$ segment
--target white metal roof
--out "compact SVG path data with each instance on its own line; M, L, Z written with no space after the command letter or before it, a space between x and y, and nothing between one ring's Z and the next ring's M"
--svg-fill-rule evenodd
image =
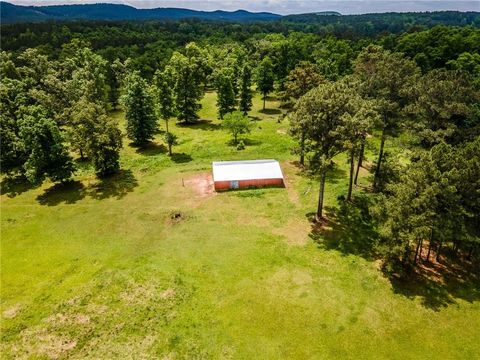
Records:
M214 162L212 163L213 173L213 180L216 181L252 180L257 179L276 179L280 178L283 179L283 175L278 161L271 159L265 159L263 160L228 161Z

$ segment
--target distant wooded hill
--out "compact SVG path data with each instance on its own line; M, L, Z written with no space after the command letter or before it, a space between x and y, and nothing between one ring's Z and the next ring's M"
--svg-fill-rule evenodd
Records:
M218 10L210 12L176 8L138 9L127 5L109 4L62 5L50 6L22 6L11 4L7 2L0 2L2 23L37 22L52 20L165 20L169 19L174 20L190 18L196 18L210 20L239 21L271 21L282 17L277 14L262 12L256 13L240 10L231 12Z
M0 1L1 19L2 24L14 24L53 21L101 21L156 20L160 21L192 19L250 23L255 22L262 22L266 25L274 28L267 31L287 31L292 30L322 33L326 32L345 37L351 37L355 34L361 36L372 36L383 32L398 33L414 28L429 28L439 24L455 26L463 26L472 25L480 28L480 12L464 12L450 11L415 13L382 13L355 15L342 15L338 12L330 11L282 16L277 14L264 12L256 13L240 10L231 12L218 10L212 12L175 8L138 9L130 6L114 4L67 5L47 6L20 6Z

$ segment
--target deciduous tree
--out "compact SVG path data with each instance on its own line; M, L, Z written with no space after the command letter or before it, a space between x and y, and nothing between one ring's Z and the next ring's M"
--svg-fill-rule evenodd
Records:
M233 136L234 144L238 144L238 135L245 134L250 132L252 128L252 122L244 115L240 111L236 111L226 115L224 121L223 119L222 125L225 129L227 131Z
M174 88L175 92L176 106L178 113L178 119L187 123L192 123L198 119L198 115L197 113L201 106L199 102L203 95L203 90L202 83L204 76L195 58L186 56L177 52L172 55L169 63L174 70L175 82Z
M120 167L119 160L120 156L119 152L122 147L122 134L116 122L104 114L101 114L96 120L88 150L89 157L91 158L97 175L101 177L110 175L118 171Z
M257 89L261 92L263 100L263 110L265 110L265 104L267 95L273 90L274 80L273 65L271 59L267 56L260 62L257 68L256 75L256 79Z
M23 142L26 154L26 160L23 166L27 179L34 184L43 181L45 177L49 178L52 182L64 182L70 180L74 171L74 164L68 153L67 149L64 145L64 140L56 123L51 119L46 116L46 111L38 106L32 106L23 109L23 117L21 121L20 132L20 136Z
M232 69L224 68L216 74L215 84L217 91L217 104L218 112L220 119L223 119L224 115L231 112L235 109L236 102L233 84L233 73Z
M156 85L157 107L159 117L165 120L166 127L166 131L164 139L167 144L170 157L172 154L172 146L177 144L177 139L175 135L170 132L169 125L169 119L173 117L178 113L175 104L175 97L174 90L171 85L174 81L173 69L168 65L163 72L157 71L154 78L154 81Z
M157 125L153 95L148 83L137 73L133 73L127 78L125 93L123 97L123 103L125 107L127 124L127 135L136 145L144 145L148 142L153 139L155 131L157 130Z

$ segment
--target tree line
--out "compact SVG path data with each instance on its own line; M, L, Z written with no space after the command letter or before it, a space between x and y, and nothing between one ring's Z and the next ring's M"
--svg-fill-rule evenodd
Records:
M323 208L325 185L328 173L335 165L333 160L339 154L346 151L350 170L348 190L345 200L348 204L354 202L352 190L358 179L358 171L363 165L366 137L379 137L379 153L372 170L371 196L376 205L374 212L380 235L376 249L387 259L386 266L389 271L400 271L417 265L423 241L429 244L426 262L435 251L437 260L443 247L449 244L456 250L467 250L470 258L478 247L480 240L480 91L475 73L462 70L435 69L423 74L416 62L397 52L392 52L377 45L369 45L360 52L353 64L353 72L335 81L326 80L311 63L303 63L290 73L286 85L287 92L293 101L289 115L292 136L297 140L298 162L320 178L318 205L315 218L320 223L326 220ZM401 161L385 151L385 144L398 136L405 136L404 145L407 149L399 154Z
M243 48L235 45L214 49L201 48L194 43L189 43L180 51L173 52L170 59L162 69L157 69L150 82L133 68L131 60L121 61L117 59L110 65L115 89L108 83L109 71L106 60L92 51L88 44L78 40L74 40L62 47L62 53L58 60L52 60L35 49L28 49L17 56L2 51L0 73L2 77L0 105L1 115L0 133L2 137L0 163L3 173L25 176L31 183L39 183L48 178L55 182L65 182L71 179L75 170L74 154L78 155L80 161L90 161L99 177L107 176L116 172L120 167L119 152L122 146L122 134L117 123L108 116L108 112L121 104L125 110L127 136L135 146L144 146L150 142L159 128L159 119L164 120L166 129L164 140L171 156L173 146L179 142L168 126L170 119L174 118L187 124L197 122L200 103L206 90L213 87L217 92L218 117L222 120L226 115L225 128L231 132L236 144L238 135L249 131L251 127L245 116L251 109L253 93L252 87L254 80L265 97L273 88L274 76L271 62L267 56L254 70Z

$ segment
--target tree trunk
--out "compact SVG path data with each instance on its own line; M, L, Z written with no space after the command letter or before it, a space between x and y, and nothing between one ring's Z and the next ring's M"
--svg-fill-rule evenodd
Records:
M172 156L172 146L169 142L168 146L169 156Z
M316 217L315 216L316 221L321 221L323 218L323 208L324 192L326 176L326 170L322 170L321 175L319 193L319 197L317 210Z
M429 262L429 259L431 251L433 240L433 228L432 226L429 242L428 252L427 254L426 261Z
M439 261L440 253L442 246L442 242L439 242L437 250L436 259L437 263Z
M168 119L164 120L166 121L166 132L169 133L169 123Z
M352 200L352 196L353 180L355 166L354 161L355 149L353 146L350 153L350 168L349 183L347 199L349 202Z
M410 256L411 250L410 244L409 242L405 248L405 254L404 252L403 264L405 268L408 264Z
M414 259L413 264L416 265L419 252L419 249L421 249L421 246L423 242L423 240L419 240L417 243L416 252L415 250L415 255Z
M266 105L266 93L264 93L263 96L263 111L265 111Z
M426 259L427 262L429 262L429 259L431 251L432 246L432 242L429 243L428 251Z
M80 155L81 160L84 160L85 159L84 155L83 150L82 148L79 149Z
M454 256L457 257L458 255L459 246L459 242L457 241L453 241L453 250L452 248Z
M359 157L356 172L354 182L355 185L357 185L359 172L360 167L362 167L363 163L364 152L365 146L365 139L363 139L361 145Z
M304 165L305 149L305 133L302 131L300 143L300 163L303 167Z
M374 188L378 188L378 181L380 173L381 164L383 159L385 141L386 139L386 129L384 126L382 133L379 155L375 172L374 176L374 180L373 182Z
M474 245L472 244L470 248L469 252L467 256L467 260L470 261L472 257L474 250Z

